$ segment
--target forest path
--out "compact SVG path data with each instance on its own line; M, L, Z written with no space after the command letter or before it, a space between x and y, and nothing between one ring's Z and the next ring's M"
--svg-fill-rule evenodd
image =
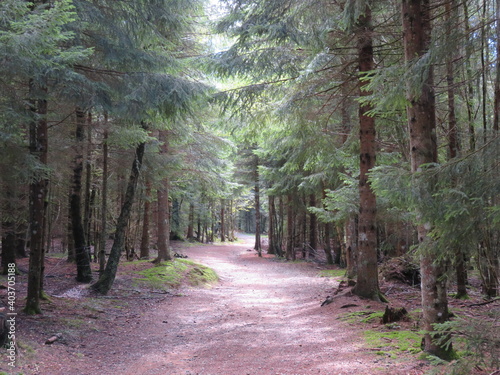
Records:
M391 362L382 364L377 356L363 348L363 339L345 323L337 320L338 316L329 308L320 308L320 303L335 284L331 279L317 277L319 271L314 263L286 263L267 258L258 258L255 251L248 251L252 246L252 237L244 235L245 243L214 246L189 247L182 250L191 259L207 265L215 269L221 279L220 283L210 289L187 289L178 297L169 298L144 314L133 330L129 331L131 343L126 343L127 355L121 356L119 364L109 356L113 364L103 366L108 374L138 375L244 375L367 374L387 374Z

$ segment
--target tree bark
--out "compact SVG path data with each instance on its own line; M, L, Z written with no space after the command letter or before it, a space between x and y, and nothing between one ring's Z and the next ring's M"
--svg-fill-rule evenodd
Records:
M45 206L48 187L48 178L39 176L29 185L30 211L30 253L28 279L28 285L26 303L24 310L27 314L41 314L40 299L42 292L41 288L43 275L44 239ZM30 103L30 107L33 117L29 127L30 147L30 154L43 166L47 166L48 146L47 105L46 94L47 96L47 89L44 85L38 86L32 81L30 81L30 96L35 98Z
M331 237L331 230L330 232L331 223L326 222L328 223L324 223L324 234L325 240L324 251L326 256L327 262L327 264L332 265L334 264L334 260L332 252L331 243L330 241ZM327 195L326 193L326 189L322 188L322 195L323 201L324 201ZM326 210L326 205L325 208Z
M151 183L148 178L148 180L146 183L145 199L144 206L143 221L141 241L140 250L140 259L149 259L150 253L150 226L151 204Z
M169 184L170 182L168 176L165 176L157 191L158 208L157 219L157 226L158 256L154 262L169 261L173 259L170 253L170 228L169 205ZM159 140L162 144L161 149L161 154L167 156L169 151L169 142L167 130L161 130L159 133Z
M169 209L169 203L168 196L169 192L168 185L168 179L165 178L162 183L162 186L159 187L157 191L157 200L158 208L157 221L158 234L157 236L158 256L155 260L155 262L167 261L172 260L169 247L170 230Z
M225 242L225 200L221 198L220 220L220 238L221 242Z
M107 294L111 288L115 279L121 254L123 251L124 246L125 234L130 216L142 164L142 161L145 149L145 142L138 145L136 150L131 173L129 179L123 204L117 223L113 245L104 271L97 282L92 285L92 289L102 294Z
M454 73L454 65L453 63L454 57L453 53L447 58L446 65L447 76L448 116L448 149L449 159L456 158L460 150L460 144L458 140L458 126L456 118L455 107ZM461 250L456 250L456 262L455 267L457 286L457 291L456 298L463 298L467 296L467 288L466 290L467 277L465 257ZM448 31L448 34L451 34L453 25L452 24L452 14L455 8L454 0L445 1L446 18Z
M360 104L359 110L360 132L360 166L359 189L360 204L358 220L358 244L357 279L354 293L360 296L380 301L381 293L379 289L377 259L376 198L368 180L368 174L375 165L376 157L376 141L375 119L366 113L373 108L368 104ZM371 16L371 7L367 6L363 15L359 17L357 31L360 79L359 84L359 94L361 98L372 94L364 88L368 83L365 78L374 69Z
M467 111L468 127L469 149L470 151L474 151L476 147L476 140L474 120L474 110L473 105L474 91L473 78L474 74L471 61L473 52L473 48L471 41L467 41L465 48L466 55L465 58L465 65L467 85L465 100ZM462 4L464 11L464 17L463 21L464 27L464 35L471 35L470 22L467 0L463 0Z
M83 146L84 136L85 114L81 109L76 108L76 131L75 136L76 146L76 153L73 164L73 177L72 190L70 200L71 218L73 238L77 271L77 281L85 283L89 283L92 279L92 271L90 265L90 261L88 249L85 238L85 231L82 223L81 202L82 175L83 169Z
M494 112L493 129L496 134L499 130L500 114L500 58L498 58L500 55L500 0L496 0L495 3L496 27L496 65L496 72L494 88Z
M85 240L88 246L90 246L92 241L90 235L91 231L92 213L93 201L95 198L95 191L92 187L92 165L91 161L92 157L92 116L91 112L88 112L86 125L87 127L87 147L85 161L84 161L86 173L85 174L85 193L83 223L84 232L85 236Z
M295 233L294 229L295 227L295 212L294 208L293 195L289 193L287 200L288 200L287 205L287 229L286 252L286 260L296 260L295 247L294 239Z
M105 127L103 134L103 171L101 193L101 229L99 249L99 274L102 275L105 269L106 257L107 227L107 214L108 178L108 158L109 154L108 147L108 138L107 119L107 115L105 115Z
M345 224L344 233L345 231L345 260L347 271L347 279L354 281L357 274L357 270L358 238L357 231L358 225L358 221L356 216L352 216L354 217L349 218Z
M256 225L255 232L255 243L254 248L257 252L259 257L262 257L261 234L261 224L260 201L260 190L259 171L258 169L259 165L259 159L257 155L254 155L254 188L255 210L255 221Z
M423 164L433 163L437 161L436 123L435 114L435 100L433 86L433 72L431 66L423 82L418 97L412 94L412 88L408 88L407 98L409 103L407 109L410 137L411 164L412 172L416 173L420 171ZM449 317L446 290L446 277L444 265L437 261L431 251L423 250L420 256L421 280L421 292L423 315L423 329L427 332L424 336L424 350L441 358L448 358L452 351L451 344L448 350L438 345L429 333L433 331L433 324L445 322ZM430 7L429 0L402 0L403 36L406 62L411 62L427 53L430 45L431 35ZM429 224L421 223L418 227L418 242L428 248L432 240L428 235L431 228Z
M272 254L272 255L276 254L275 249L275 222L274 217L276 214L276 210L274 201L275 197L271 195L268 195L269 216L268 227L268 249L267 254Z
M189 207L188 223L187 232L187 236L186 236L188 240L193 240L194 238L194 208L195 210L194 203L192 202L190 202Z
M318 236L317 229L317 217L315 213L310 213L309 216L309 257L315 257L317 248L317 240ZM309 207L316 207L316 197L314 193L311 193L309 199Z

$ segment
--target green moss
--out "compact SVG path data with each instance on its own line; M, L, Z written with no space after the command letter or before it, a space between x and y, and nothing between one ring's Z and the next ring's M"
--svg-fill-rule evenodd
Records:
M175 259L175 260L158 264L137 273L142 277L136 279L137 282L145 284L155 289L165 290L178 288L185 282L192 286L205 285L218 281L218 277L214 271L207 267L189 260L183 259Z
M381 348L377 353L381 355L388 355L391 357L396 358L401 353L410 353L415 354L421 352L420 344L421 342L421 337L418 333L404 330L398 331L381 332L381 331L368 330L364 332L364 336L367 343L371 348Z
M205 266L201 265L196 265L191 268L188 273L187 276L190 285L194 286L207 285L217 282L219 279L216 273L211 269Z
M354 312L346 314L341 318L343 320L350 323L369 323L373 322L374 319L380 320L385 312L379 311L374 312L372 311L356 311L358 312Z
M327 277L331 278L340 277L344 277L346 274L346 270L344 269L332 269L330 270L323 270L319 272L319 277Z

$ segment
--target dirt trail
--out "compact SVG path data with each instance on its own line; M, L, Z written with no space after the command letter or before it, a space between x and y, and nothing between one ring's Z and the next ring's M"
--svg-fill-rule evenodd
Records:
M182 297L173 298L158 306L145 317L131 338L134 343L125 361L112 367L110 373L131 375L141 374L196 375L233 375L352 374L385 374L390 363L380 365L376 356L362 348L362 340L344 323L337 320L324 308L320 307L321 300L332 287L334 281L317 277L318 269L312 264L295 264L275 262L268 259L259 259L254 252L248 252L249 244L188 248L183 251L192 259L214 268L221 277L221 283L211 289L188 290Z
M360 330L337 318L352 309L341 308L343 303L355 304L357 309L381 308L376 303L360 300L354 297L320 308L321 302L337 284L335 280L318 277L319 267L313 262L283 262L268 258L259 258L250 250L253 237L243 236L247 243L207 246L186 247L181 250L191 259L215 268L222 281L209 289L198 288L181 290L177 296L170 296L159 302L137 299L130 311L118 312L105 328L91 329L95 317L89 316L87 330L80 332L80 339L38 347L35 362L22 367L22 372L27 375L256 375L305 375L309 374L346 375L402 374L413 375L422 373L417 365L379 356L365 347ZM31 325L43 317L33 317ZM39 331L44 325L36 325Z

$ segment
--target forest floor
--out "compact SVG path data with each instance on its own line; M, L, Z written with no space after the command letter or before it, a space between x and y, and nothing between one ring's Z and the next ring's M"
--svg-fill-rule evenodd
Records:
M328 375L423 374L433 368L421 355L418 328L419 289L386 282L381 286L393 306L403 306L413 314L413 320L384 326L379 321L386 304L364 300L348 294L336 296L330 304L320 306L326 297L335 295L342 271L328 271L338 277L320 277L330 268L320 262L307 261L285 262L270 256L259 258L251 248L253 237L242 235L239 243L214 245L174 244L176 251L215 270L221 279L212 285L195 287L184 284L174 290L152 289L136 282L137 272L152 266L150 262L122 262L113 290L106 296L89 295L86 286L74 282L74 268L62 258L47 257L45 287L50 299L43 303L43 315L27 316L20 312L17 317L16 333L18 348L16 368L11 368L4 359L0 359L0 373L34 375L283 375L324 374ZM20 274L17 285L20 306L26 277ZM53 344L45 344L46 340L58 333L58 338ZM27 263L20 262L20 268L27 271ZM5 292L1 289L0 298L5 302ZM489 373L476 369L476 373Z

